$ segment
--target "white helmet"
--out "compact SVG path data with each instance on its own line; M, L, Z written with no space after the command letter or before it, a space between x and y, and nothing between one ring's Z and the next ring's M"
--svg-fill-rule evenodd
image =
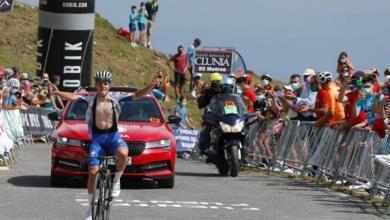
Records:
M322 84L323 83L331 82L332 80L332 73L330 72L325 71L323 72L318 73L316 77L318 81L319 80Z
M95 75L95 81L107 81L111 83L112 81L112 74L110 72L103 70L99 70Z
M12 87L16 87L19 88L20 87L20 83L18 79L14 78L10 78L7 83L8 83L8 85Z

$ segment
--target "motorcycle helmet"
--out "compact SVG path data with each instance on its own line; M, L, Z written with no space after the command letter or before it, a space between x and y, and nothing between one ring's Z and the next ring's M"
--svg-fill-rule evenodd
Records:
M212 83L220 83L223 78L221 74L217 72L213 73L212 73L209 78L209 81Z

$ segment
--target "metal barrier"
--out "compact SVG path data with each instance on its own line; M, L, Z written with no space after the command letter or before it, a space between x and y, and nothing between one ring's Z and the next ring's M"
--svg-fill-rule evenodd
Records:
M371 196L380 191L386 194L385 199L389 199L390 185L390 158L388 158L387 163L383 162L378 155L390 155L390 136L388 133L382 140L376 133L357 129L352 129L347 133L344 131L326 126L322 128L316 128L312 122L289 121L284 127L282 131L277 135L274 129L275 123L258 122L257 124L251 126L246 139L247 155L247 161L252 164L271 169L279 168L279 170L290 168L294 170L297 174L306 175L314 175L316 181L322 177L331 178L332 185L339 181L344 182L348 181L353 184L373 184L374 190L371 190Z

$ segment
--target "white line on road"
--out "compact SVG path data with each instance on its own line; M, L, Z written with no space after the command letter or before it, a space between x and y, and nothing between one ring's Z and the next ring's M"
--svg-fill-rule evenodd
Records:
M211 209L215 210L219 209L230 210L253 211L260 211L260 209L255 207L251 207L248 203L242 203L230 204L218 202L209 202L201 201L203 202L191 201L166 201L152 200L150 201L132 200L114 199L112 206L115 207L136 207L159 208L176 208L199 209ZM82 198L75 198L75 201L79 203L83 206L88 206L88 199Z

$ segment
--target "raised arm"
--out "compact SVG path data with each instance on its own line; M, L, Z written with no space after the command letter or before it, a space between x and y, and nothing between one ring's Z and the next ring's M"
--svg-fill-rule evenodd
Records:
M151 92L153 88L159 85L160 81L159 77L157 76L155 76L153 80L152 80L150 84L142 89L139 90L132 95L133 99L136 100L140 99L150 92Z
M59 89L54 85L50 83L51 87L52 90L55 95L57 95L63 99L70 101L74 101L78 100L80 96L79 95L75 95L75 94L67 92L63 92L59 91Z

